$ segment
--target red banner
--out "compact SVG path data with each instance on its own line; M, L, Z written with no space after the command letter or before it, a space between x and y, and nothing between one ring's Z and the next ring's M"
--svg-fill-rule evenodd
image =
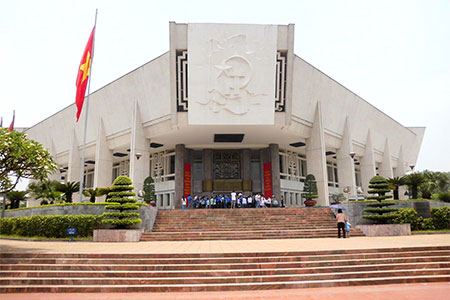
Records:
M184 197L189 197L187 196L191 195L191 164L187 163L185 163L184 166Z
M264 174L263 173L264 185L264 195L266 198L271 197L272 197L272 187L271 168L271 163L269 162L263 164L263 168Z

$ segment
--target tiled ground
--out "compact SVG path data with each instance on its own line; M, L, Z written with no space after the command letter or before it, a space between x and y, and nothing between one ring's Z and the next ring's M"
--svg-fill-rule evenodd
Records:
M450 234L437 234L435 235L420 235L393 237L352 237L348 239L327 238L311 239L259 240L204 241L164 241L129 243L104 243L82 242L41 242L19 241L0 239L0 252L7 252L76 253L205 253L268 252L314 250L357 249L380 248L408 247L415 246L446 246L450 245Z

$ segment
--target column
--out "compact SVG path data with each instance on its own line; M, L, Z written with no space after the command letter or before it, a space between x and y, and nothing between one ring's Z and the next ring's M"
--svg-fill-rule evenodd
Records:
M78 142L76 137L75 130L72 131L71 143L71 147L69 151L69 157L67 177L67 182L73 182L71 181L79 182L80 180L81 164L81 158L80 153L78 147ZM74 203L75 202L79 202L79 193L74 193L72 197Z
M245 192L249 192L253 191L252 183L251 178L251 153L250 149L243 149L241 153L242 160L241 161L242 174L243 186L243 191Z
M113 153L108 147L104 125L102 118L100 118L99 121L97 137L96 144L95 161L94 180L94 188L103 188L111 186L112 182ZM97 197L95 202L104 202L104 197Z
M135 193L138 193L138 191L143 189L143 185L144 181L149 175L149 154L150 156L149 149L150 140L146 138L142 125L139 108L137 101L135 101L132 116L131 132L130 151L130 178L133 182L135 189Z
M279 157L279 145L277 144L269 144L269 149L271 165L272 188L272 194L275 195L279 202L280 196L281 198L280 182L280 178Z
M177 144L175 147L175 187L174 204L174 208L177 209L181 209L181 199L184 195L184 165L186 153L186 149L184 144Z
M337 151L337 167L339 186L339 192L343 193L344 188L350 187L349 198L355 197L356 193L356 185L355 170L354 161L350 154L353 152L353 146L350 128L348 116L345 122L343 135L342 139L341 146Z
M393 177L393 173L392 162L389 148L389 144L388 139L386 139L385 144L383 156L381 165L380 166L379 174L384 177L387 178L391 178Z
M400 178L406 175L406 164L404 160L403 147L401 144L398 156L398 160L396 169L394 171L394 176ZM404 193L407 191L407 187L405 186L400 186L399 189L399 199L408 199L408 196Z
M213 150L211 149L203 149L202 152L203 174L203 191L208 198L212 195L213 179Z
M360 161L361 175L361 179L362 187L364 195L368 195L367 191L368 191L369 182L376 173L373 147L370 129L369 129L366 141L365 150L364 156L362 156Z
M48 149L54 160L57 164L58 166L57 170L53 173L48 176L49 180L55 180L59 182L61 181L61 175L58 162L56 156L56 152L53 140L51 140L51 144L50 149Z
M323 127L320 102L317 102L316 110L310 136L306 141L306 146L307 168L309 174L313 174L315 177L317 182L318 194L317 205L329 206L329 197L328 186L327 171L325 151L326 151Z

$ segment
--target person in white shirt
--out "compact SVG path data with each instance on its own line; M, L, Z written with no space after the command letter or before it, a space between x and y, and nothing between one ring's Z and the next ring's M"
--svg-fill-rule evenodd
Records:
M251 195L249 195L247 199L247 203L248 207L252 208L253 206L253 200Z
M265 206L267 207L271 207L272 201L271 197L269 196L270 197L266 198L265 202Z
M260 203L261 198L260 194L256 194L255 197L256 206L257 208L261 208L261 201Z
M231 194L231 207L232 209L236 207L236 192L233 190Z
M244 197L242 199L242 206L243 208L247 208L247 199L248 198Z
M261 195L261 197L260 204L262 208L263 208L267 207L265 206L266 200L264 195Z

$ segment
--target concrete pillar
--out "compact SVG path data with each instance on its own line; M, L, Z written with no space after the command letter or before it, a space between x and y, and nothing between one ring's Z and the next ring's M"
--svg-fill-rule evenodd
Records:
M403 146L401 145L399 150L397 166L394 171L394 176L399 178L405 176L406 174L406 162L404 161ZM408 199L408 196L404 194L407 190L407 186L402 186L400 187L399 188L399 199Z
M61 181L61 174L59 170L59 164L57 170L53 173L49 175L48 179L51 180L55 180L59 182ZM58 163L55 146L53 140L51 140L51 144L49 149L48 150L52 156L55 162L58 164Z
M78 148L78 142L76 137L75 130L73 130L71 140L71 147L69 151L69 158L67 176L67 182L73 182L71 181L79 182L80 180L81 166L81 154ZM79 193L74 193L72 197L74 203L75 202L79 202Z
M81 163L81 159L80 152L78 148L78 142L76 137L75 130L73 130L71 140L71 147L69 151L69 159L68 166L67 181L80 181Z
M129 174L135 188L135 193L138 193L138 191L143 189L143 185L144 181L149 175L149 155L150 157L149 148L150 140L146 138L142 125L139 108L137 101L135 101L132 116L131 132L130 151L130 165Z
M294 66L294 58L295 60L294 47L295 24L288 24L288 34L287 39L288 47L287 56L286 89L285 94L286 92L285 115L285 124L290 126L291 122L293 90Z
M186 157L186 149L184 144L177 144L175 147L175 185L174 208L177 209L181 209L182 205L181 203L181 199L184 195L184 164Z
M348 193L348 197L355 197L356 193L356 185L355 170L354 161L350 154L353 150L353 146L351 134L349 121L348 116L345 122L341 146L337 151L337 167L339 187L339 192L343 193L344 188L350 187L350 191Z
M202 152L203 173L203 178L204 182L207 182L208 189L212 188L213 174L213 150L211 149L204 149ZM212 195L212 192L208 191L209 192L205 192L205 188L203 191L206 196L209 197Z
M100 117L99 121L97 137L96 144L95 161L94 180L94 188L102 188L111 186L112 182L113 153L108 147L103 121ZM95 202L104 202L104 197L97 197Z
M253 191L253 186L252 186L250 191L249 189L251 185L251 153L250 149L243 149L241 152L241 164L242 172L243 188L243 192L247 192Z
M315 114L310 136L306 141L306 146L307 168L309 174L313 174L316 178L319 198L317 200L317 205L328 206L329 204L329 199L328 184L326 160L325 151L326 153L325 141L324 136L320 102L317 103Z
M366 141L364 157L363 155L360 160L361 178L362 188L364 193L367 197L367 194L369 182L376 173L373 147L370 129L369 129Z
M386 139L382 161L379 172L380 176L382 176L386 178L391 178L393 177L393 173L392 162L389 147L389 143L388 139Z
M269 144L269 149L271 165L272 187L272 194L275 195L278 200L281 198L280 179L279 157L279 145L277 144Z

